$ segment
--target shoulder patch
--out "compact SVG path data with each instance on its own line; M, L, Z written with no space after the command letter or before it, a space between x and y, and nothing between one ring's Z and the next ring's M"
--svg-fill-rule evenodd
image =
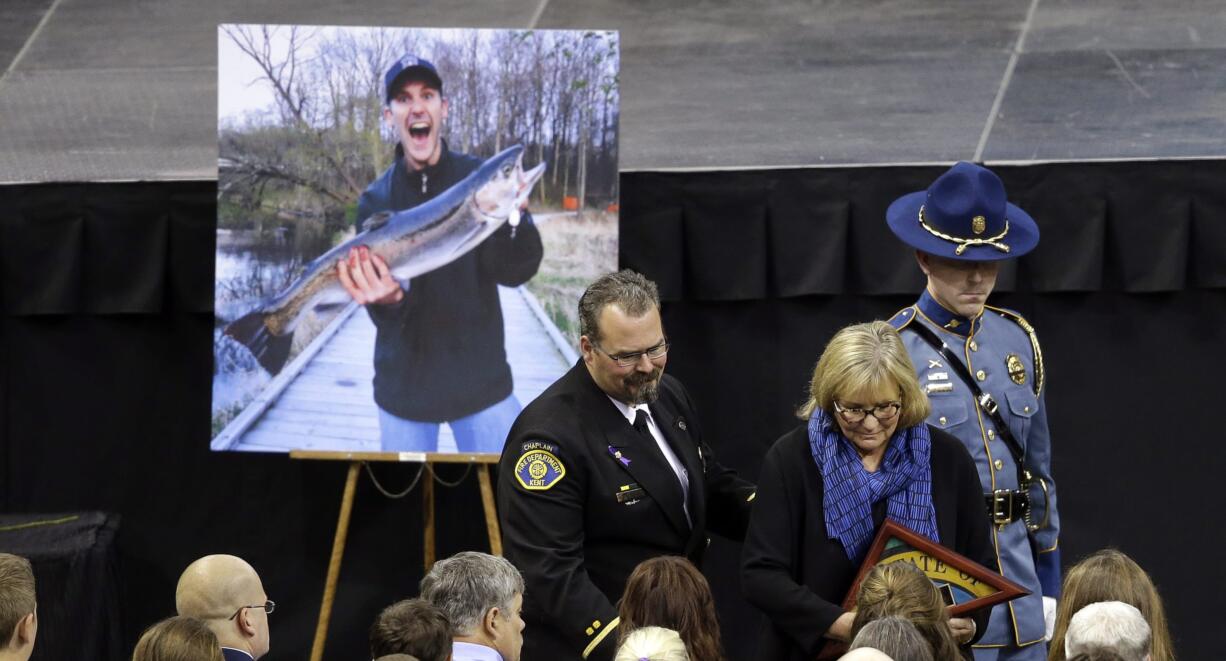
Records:
M900 331L908 325L915 317L915 311L914 307L909 307L901 310L887 321L895 330Z
M545 491L557 484L566 474L565 467L555 454L556 448L546 443L540 443L541 446L550 446L550 450L539 447L528 449L532 442L524 443L525 450L517 460L514 471L517 480L524 489L532 491Z

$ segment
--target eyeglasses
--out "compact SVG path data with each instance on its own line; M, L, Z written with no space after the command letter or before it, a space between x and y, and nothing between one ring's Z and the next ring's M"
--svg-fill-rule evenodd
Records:
M669 348L669 342L663 339L660 343L643 351L624 353L615 355L607 353L597 344L593 342L593 346L599 351L603 353L622 367L631 367L639 363L640 357L645 355L650 360L656 360L666 355Z
M854 424L862 422L866 416L871 414L879 423L887 423L898 415L901 408L901 402L892 402L867 408L856 408L844 407L835 400L834 407L844 421Z
M235 620L244 609L255 608L263 609L268 615L274 612L276 604L273 600L267 600L264 604L256 605L248 605L239 607L227 620Z

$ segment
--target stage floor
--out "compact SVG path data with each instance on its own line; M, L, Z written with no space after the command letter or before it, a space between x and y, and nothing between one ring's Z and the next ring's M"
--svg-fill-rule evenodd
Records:
M743 168L847 164L873 165L978 159L987 162L1210 157L1226 157L1226 8L1221 0L1146 2L1138 0L1033 0L1022 2L859 0L855 2L776 1L755 3L523 0L411 3L395 0L358 2L135 0L5 0L0 15L0 182L208 178L216 177L217 22L241 22L530 28L601 28L621 30L621 168L625 170Z

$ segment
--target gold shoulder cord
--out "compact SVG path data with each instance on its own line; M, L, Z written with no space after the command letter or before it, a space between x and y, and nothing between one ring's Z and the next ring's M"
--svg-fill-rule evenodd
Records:
M1037 338L1037 334L1033 326L1028 323L1023 317L1012 311L1000 308L991 308L1012 319L1027 333L1031 344L1034 356L1035 373L1035 393L1036 397L1040 396L1042 390L1045 383L1045 371L1041 348Z

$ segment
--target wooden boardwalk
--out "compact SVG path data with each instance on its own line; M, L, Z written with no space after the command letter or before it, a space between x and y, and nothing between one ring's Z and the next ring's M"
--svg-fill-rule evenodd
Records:
M258 398L213 440L212 448L247 451L286 452L294 449L357 452L381 451L377 410L373 397L373 352L376 330L364 308L351 304ZM514 394L524 406L571 367L577 356L526 288L498 288L505 325L507 359L512 371ZM440 426L439 452L453 452L457 450L449 425Z

